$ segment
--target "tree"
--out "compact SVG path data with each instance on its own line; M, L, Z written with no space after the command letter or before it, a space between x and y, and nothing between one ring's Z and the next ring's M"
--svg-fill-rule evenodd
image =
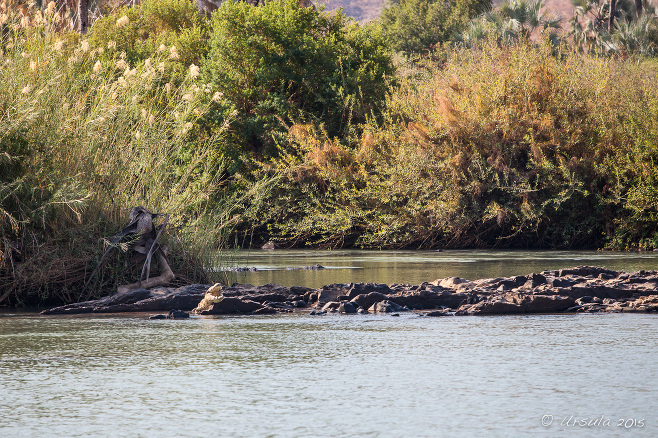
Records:
M497 14L504 20L507 20L509 28L519 36L529 38L532 34L538 30L542 32L551 29L559 29L561 19L547 14L544 10L544 0L509 0L502 4Z
M609 13L608 31L612 34L614 27L614 20L616 12L616 10L617 0L610 0Z
M612 53L618 52L637 53L652 55L658 50L658 27L654 7L650 5L641 5L639 10L637 3L632 0L616 0L614 13L610 14L610 3L606 0L571 0L574 7L574 15L570 20L570 30L569 34L573 39L574 44L578 49L589 51L599 50Z
M517 42L521 39L528 39L537 32L553 31L560 28L561 19L548 15L544 10L543 0L509 0L494 11L485 13L479 20L472 20L469 26L459 35L455 37L456 42L466 46L473 46L483 40L494 40L501 44L508 44ZM551 33L550 37L555 37L555 33Z
M79 0L78 7L78 30L80 34L86 34L88 29L88 0Z
M332 14L301 6L297 0L271 0L258 7L241 2L226 1L213 15L210 50L202 67L203 80L214 84L238 109L236 124L245 142L258 152L266 155L268 146L274 146L274 137L285 130L285 125L300 122L317 122L332 136L344 134L352 122L364 121L384 101L388 87L387 78L391 78L394 72L389 48L379 30L371 26L358 26L340 12Z
M469 20L491 9L491 0L390 0L383 10L380 20L384 30L391 39L395 49L408 53L420 53L433 49L436 45L449 40L454 34L459 33L468 25Z

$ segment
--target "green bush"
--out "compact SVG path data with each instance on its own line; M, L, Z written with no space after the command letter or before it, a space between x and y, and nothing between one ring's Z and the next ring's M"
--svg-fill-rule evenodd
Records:
M341 13L330 15L320 10L300 6L297 0L272 0L256 8L244 2L226 1L213 15L209 54L202 66L203 78L221 90L226 98L235 104L238 111L236 127L239 137L261 155L269 155L276 140L291 122L309 120L323 125L325 130L333 135L345 134L352 121L364 120L370 114L377 111L386 94L393 68L388 48L381 34L376 29L355 25Z
M335 247L355 245L366 247L458 247L630 248L658 246L658 123L658 80L654 61L629 62L568 52L557 56L548 42L538 48L530 44L499 46L493 42L469 50L448 50L446 62L438 65L429 61L390 95L384 122L363 124L359 141L342 143L310 127L294 126L289 135L299 151L280 160L276 166L284 175L258 218L269 227L270 238L292 243Z
M456 34L462 31L468 24L470 19L491 9L491 0L391 0L385 7L380 18L382 26L386 33L391 39L396 50L408 53L421 53L433 50L437 44L448 41Z

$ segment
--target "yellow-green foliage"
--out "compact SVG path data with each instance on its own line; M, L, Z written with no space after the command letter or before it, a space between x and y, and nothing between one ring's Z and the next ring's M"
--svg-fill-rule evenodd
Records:
M362 137L345 146L309 128L296 127L290 132L300 150L277 165L289 169L287 180L271 204L270 232L281 239L334 246L355 243L366 247L455 246L599 247L606 243L616 247L635 246L658 247L656 177L658 83L655 62L597 58L570 52L554 55L550 45L499 47L487 44L483 48L450 52L443 66L429 64L415 69L388 100L386 123L362 125Z
M99 253L104 250L101 238L111 236L126 223L126 208L142 205L154 212L170 213L170 247L175 270L178 275L200 278L182 258L186 246L194 241L196 255L203 244L193 236L203 228L198 224L214 222L208 201L216 192L215 175L221 172L223 163L216 150L222 150L223 132L220 128L211 135L196 136L198 122L211 107L221 104L222 97L210 87L199 82L197 69L189 68L178 86L166 81L170 76L169 52L153 54L135 66L113 46L96 47L72 34L53 34L42 26L22 27L18 21L7 23L0 45L0 277L0 298L34 303L40 299L77 300L81 284L94 267ZM127 280L121 273L102 274L98 289L106 291Z

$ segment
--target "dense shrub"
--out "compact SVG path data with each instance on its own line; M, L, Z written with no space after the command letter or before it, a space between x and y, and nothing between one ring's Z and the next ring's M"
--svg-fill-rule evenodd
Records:
M408 53L426 53L432 51L436 45L449 40L467 26L471 18L483 13L491 8L491 0L392 0L384 7L380 20L383 28L391 40L396 50Z
M203 66L203 77L221 90L226 98L235 104L238 111L236 128L244 141L262 155L271 152L262 147L272 146L277 136L293 121L311 121L321 125L332 135L344 134L352 121L362 121L372 112L377 111L385 96L393 69L389 52L381 34L373 28L357 26L340 13L330 15L320 10L300 6L297 0L272 0L256 8L244 2L226 1L212 16L213 32L210 43L210 52Z
M369 247L494 247L596 248L607 244L613 247L655 247L658 243L656 183L658 99L657 75L654 61L635 63L571 53L554 56L552 46L522 45L507 47L484 45L481 49L450 51L447 63L439 67L428 64L389 97L386 123L364 125L359 143L345 145L309 127L295 126L290 133L300 152L281 161L278 168L287 171L264 214L273 237L293 243L337 246L354 244Z

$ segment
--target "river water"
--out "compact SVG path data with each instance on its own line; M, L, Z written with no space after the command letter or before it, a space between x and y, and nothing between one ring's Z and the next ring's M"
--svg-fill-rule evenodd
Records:
M0 437L152 436L275 437L377 437L658 436L658 365L655 350L658 339L658 316L635 314L583 315L545 315L429 318L406 312L399 315L337 315L311 316L306 313L247 317L193 317L188 320L149 320L145 314L65 317L42 317L36 314L3 311L0 315ZM470 278L520 274L576 265L593 264L623 270L654 269L658 256L653 253L518 252L471 251L420 252L320 252L256 251L233 254L234 260L262 270L244 274L255 284L271 282L312 286L334 282L365 281L417 283L453 275ZM322 271L284 270L318 263L328 267Z
M629 271L658 269L658 252L618 252L572 251L448 250L440 252L434 251L370 251L348 250L324 251L292 250L252 250L225 254L220 260L219 269L228 269L233 267L256 268L256 272L225 272L229 282L249 283L259 285L270 283L292 286L318 287L333 283L368 282L412 284L453 276L469 279L490 278L502 276L524 275L544 270L566 268L581 265L606 266L610 269ZM321 270L293 269L316 265L317 263L326 268Z
M591 436L658 436L658 367L655 350L658 339L658 317L651 315L625 314L603 315L562 315L428 318L406 313L399 317L368 315L330 315L315 317L304 314L246 317L197 317L187 320L147 320L145 315L91 317L0 316L0 437L172 436L227 437L292 437Z

